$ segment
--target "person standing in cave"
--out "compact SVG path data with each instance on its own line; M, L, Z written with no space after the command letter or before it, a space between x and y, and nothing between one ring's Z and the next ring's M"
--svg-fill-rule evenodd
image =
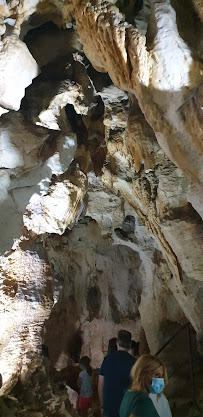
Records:
M129 350L129 352L135 359L136 361L139 357L139 347L140 343L139 342L135 342L133 339L131 342L131 346Z
M165 401L159 403L159 408L157 402L157 398L153 400L149 397L150 393L155 397L160 396L164 387L167 382L167 377L166 368L159 358L158 358L148 354L146 355L142 355L136 362L131 371L131 375L132 383L131 388L127 390L123 398L120 409L120 417L171 417L170 408L166 406Z
M131 369L135 362L134 358L128 353L131 345L131 333L125 330L121 330L118 332L117 347L117 351L110 352L104 359L101 366L99 373L98 388L98 392L101 408L101 415L105 417L119 417L119 410L122 399L125 392L129 385L130 380L129 376Z
M78 384L80 391L78 406L80 416L83 417L87 417L88 411L88 409L92 408L92 369L90 365L90 358L86 356L84 356L80 359L79 364L79 366L81 370L78 380Z
M161 392L162 393L158 394L155 395L151 393L149 395L149 399L150 397L158 413L159 417L172 417L172 415L169 403L165 395Z
M109 338L108 349L107 355L108 354L114 351L117 351L117 339L118 338L114 337L110 339Z

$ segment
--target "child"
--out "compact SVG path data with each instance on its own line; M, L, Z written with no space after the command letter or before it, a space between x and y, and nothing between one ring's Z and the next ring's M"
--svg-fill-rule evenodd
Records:
M79 401L78 405L80 417L87 417L89 407L90 408L92 408L92 369L90 365L90 361L89 357L85 356L84 356L80 359L79 364L79 366L81 370L79 377L78 383L80 390Z

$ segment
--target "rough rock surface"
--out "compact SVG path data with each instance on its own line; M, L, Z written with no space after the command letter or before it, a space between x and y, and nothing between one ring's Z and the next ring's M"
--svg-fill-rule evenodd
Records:
M187 130L187 123L181 114L180 109L186 101L191 101L194 89L199 88L202 78L201 64L193 59L190 51L185 43L179 36L177 29L175 12L168 1L152 1L152 14L155 24L150 27L154 43L148 44L148 51L145 45L146 39L137 30L123 22L123 16L113 7L103 2L94 7L89 3L81 5L76 12L77 29L83 45L85 53L95 68L100 71L108 71L112 80L118 87L135 93L142 111L155 132L158 142L172 161L183 170L190 180L195 183L202 182L202 148L200 153L198 144L203 134L202 125L196 129L194 122L192 137ZM201 107L190 113L190 118L193 119L198 111L202 113Z
M0 49L0 71L1 75L0 82L0 114L4 113L10 110L19 110L20 106L21 100L24 96L26 87L31 84L32 80L38 75L38 66L36 62L30 53L26 45L16 37L14 36L5 37L1 42Z
M37 365L38 357L41 345L41 339L40 334L45 318L49 316L52 304L52 280L50 274L49 267L43 260L43 250L38 255L37 251L23 250L18 247L5 258L2 258L1 267L1 358L0 365L4 383L1 392L5 393L9 391L11 386L16 382L18 378L25 384L29 378L28 367L32 366L29 372L33 373Z
M87 216L71 231L63 235L62 239L50 236L47 241L48 256L51 264L56 286L55 292L57 301L50 319L49 341L54 356L53 363L58 356L55 350L62 349L60 345L53 347L56 336L53 331L52 319L63 311L68 318L64 329L56 329L57 333L65 332L67 336L62 338L64 345L70 336L66 329L70 328L70 319L76 326L75 333L79 330L83 333L84 345L82 352L91 356L93 366L98 367L103 356L102 351L106 352L107 345L111 335L115 335L120 327L129 328L135 340L140 340L141 326L153 326L153 331L146 331L147 341L151 351L155 353L164 341L157 337L162 319L159 298L153 302L154 308L152 313L154 318L146 316L147 305L151 305L154 294L162 292L161 303L166 303L165 307L167 311L165 320L184 322L184 314L179 311L178 303L174 300L173 309L170 311L170 301L173 297L162 275L162 271L167 276L170 272L155 243L146 233L144 225L140 225L135 213L121 198L114 196L100 184L99 199L101 204L97 205L97 194L93 189L89 191L88 215L94 206L94 213L92 217ZM100 205L104 208L104 214L100 218L99 225L94 219L99 219ZM158 252L161 260L158 268L155 262L154 258ZM105 229L104 225L108 225L108 234L101 234ZM104 206L109 202L107 211ZM74 315L70 316L70 311L74 311ZM64 260L68 258L68 264ZM159 275L160 280L156 280ZM142 346L143 350L147 346Z
M88 1L30 0L12 1L0 3L0 112L0 221L2 238L0 244L1 284L0 371L3 376L3 386L0 392L0 412L6 417L13 408L15 416L22 417L26 411L29 417L66 416L72 411L71 398L76 398L74 377L77 373L73 365L82 353L89 355L95 368L99 366L107 348L108 340L122 327L131 330L135 340L140 340L142 353L149 350L154 354L188 319L193 330L192 342L195 358L202 345L201 304L203 272L202 250L203 246L202 217L203 197L203 129L202 4L196 0L162 0L145 0L141 11L131 10L120 2ZM168 393L173 405L179 401L182 393L173 389L181 384L185 393L184 401L190 401L192 395L183 384L189 377L186 368L184 376L180 373L177 380L170 379ZM171 357L174 363L167 363L171 376L178 365L175 359L176 345L164 358ZM47 370L41 349L42 342L49 348L51 372ZM176 344L188 346L187 334ZM60 386L64 381L68 388L62 392Z

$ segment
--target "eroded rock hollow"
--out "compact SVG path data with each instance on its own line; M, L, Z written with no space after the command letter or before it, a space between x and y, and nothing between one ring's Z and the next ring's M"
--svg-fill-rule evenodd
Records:
M202 395L200 373L200 358L203 339L201 321L203 266L203 53L203 8L201 0L187 0L101 1L57 0L0 0L0 212L1 237L0 248L0 318L0 372L4 381L0 392L0 417L76 416L78 362L81 355L89 355L94 371L94 397L93 416L100 415L96 389L98 369L107 351L108 340L122 328L130 331L134 340L140 341L140 353L156 353L172 338L160 354L168 367L169 383L166 391L174 416L200 416Z

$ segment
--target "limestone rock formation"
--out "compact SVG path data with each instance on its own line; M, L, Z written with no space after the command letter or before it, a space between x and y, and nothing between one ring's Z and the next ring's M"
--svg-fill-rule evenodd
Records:
M0 337L0 372L3 377L3 386L0 390L0 412L2 416L35 417L75 415L73 408L77 398L77 363L81 353L90 356L94 369L98 368L106 352L108 340L122 327L131 331L134 339L140 341L141 352L155 352L189 320L195 364L195 377L198 381L198 351L202 348L201 305L203 270L202 252L203 246L202 220L203 214L203 128L202 3L196 0L145 0L142 10L128 8L123 1L78 1L42 0L6 1L0 2L0 223L1 227L0 258L1 316ZM177 405L195 400L185 383L190 376L188 368L175 379L174 374L179 366L174 353L181 355L180 346L185 345L184 360L189 361L188 335L182 331L177 343L164 356L170 375L168 394L174 409L174 416L178 417ZM42 344L49 348L49 361L43 352ZM99 412L95 395L95 415ZM198 402L201 395L197 389Z
M23 380L28 378L27 372L27 366L32 364L32 373L37 365L39 350L39 339L44 320L49 315L52 304L52 282L48 266L43 260L41 251L40 255L33 253L28 250L23 250L19 247L5 259L2 259L1 270L2 277L1 288L1 360L0 365L3 375L4 384L1 390L4 392L8 391L10 387L14 383L13 379L21 378Z
M2 114L10 110L19 110L20 106L21 100L24 96L26 87L31 84L32 80L38 75L38 67L36 62L23 42L19 40L16 36L12 35L4 38L1 42L0 57L0 71L2 75L0 82L0 110L1 114Z

